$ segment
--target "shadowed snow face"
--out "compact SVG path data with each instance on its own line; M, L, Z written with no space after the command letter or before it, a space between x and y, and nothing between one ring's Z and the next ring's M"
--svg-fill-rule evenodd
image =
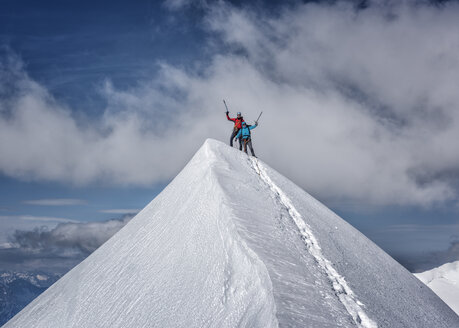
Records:
M340 1L333 4L296 4L286 6L275 15L248 7L240 8L224 3L206 5L201 23L209 36L207 51L211 52L209 61L195 64L193 69L175 67L163 60L156 76L129 89L118 89L109 81L100 89L108 104L100 117L88 117L56 101L46 89L28 76L20 60L10 53L4 54L0 66L0 172L12 177L84 184L101 180L119 184L148 184L172 179L206 137L228 140L232 126L226 121L222 99L226 99L232 115L241 110L249 124L264 110L254 141L260 156L311 192L321 197L389 204L429 205L457 199L459 156L454 144L459 138L459 94L457 90L459 72L458 5L452 2L439 6L425 2L394 4L371 2L364 10ZM172 10L188 10L187 2L174 2Z

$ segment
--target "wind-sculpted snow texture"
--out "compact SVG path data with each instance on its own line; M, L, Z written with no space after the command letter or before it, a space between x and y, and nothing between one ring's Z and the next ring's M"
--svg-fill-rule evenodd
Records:
M45 292L9 322L6 327L275 327L459 327L459 317L452 311L428 288L360 233L308 194L265 164L214 140L208 140L190 162L166 189L112 238Z
M331 262L324 258L319 244L308 225L304 221L290 200L286 195L270 178L262 164L259 164L257 159L251 158L252 164L257 173L261 178L270 188L273 192L275 197L278 198L280 205L286 209L290 217L294 221L309 252L326 275L330 281L335 292L341 302L352 317L357 326L362 327L377 327L375 322L368 318L363 309L363 304L356 299L354 293L349 287L344 278L337 273Z

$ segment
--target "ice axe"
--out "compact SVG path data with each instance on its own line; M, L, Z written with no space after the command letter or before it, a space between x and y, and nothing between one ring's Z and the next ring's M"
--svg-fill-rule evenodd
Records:
M258 124L258 120L259 120L263 112L262 110L258 117L256 121L254 122L257 124Z
M229 112L229 110L226 103L224 99L223 98L223 102L225 106L226 110L226 112Z

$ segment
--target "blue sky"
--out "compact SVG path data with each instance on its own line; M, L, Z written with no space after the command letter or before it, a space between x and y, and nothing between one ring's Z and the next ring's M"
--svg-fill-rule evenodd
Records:
M193 25L195 14L179 15L170 16L160 1L138 1L133 5L126 1L97 2L81 1L46 1L39 3L35 1L2 1L2 18L0 25L2 45L7 45L22 58L31 77L44 84L57 97L81 110L97 115L103 107L102 100L95 90L107 77L116 85L123 87L135 84L156 72L156 60L165 58L172 63L184 64L198 55L198 43L202 38L199 28ZM185 55L181 49L187 50Z
M226 98L232 112L242 110L246 118L254 120L261 109L266 112L254 140L255 149L261 158L311 193L397 258L413 269L431 264L430 256L451 260L459 234L458 198L459 159L456 153L459 101L455 87L459 74L457 33L459 8L456 2L414 2L369 1L364 4L348 1L306 3L259 1L245 6L243 2L185 1L113 1L109 2L21 1L1 1L0 8L0 113L2 127L0 147L0 215L4 231L23 230L47 224L52 229L62 220L88 222L118 219L144 207L178 172L208 136L226 141L232 128L224 119L221 99Z

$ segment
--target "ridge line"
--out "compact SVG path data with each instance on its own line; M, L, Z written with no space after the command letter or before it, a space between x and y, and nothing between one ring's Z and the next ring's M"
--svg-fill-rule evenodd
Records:
M270 327L277 328L279 325L276 314L277 314L277 310L273 293L273 288L269 272L265 264L256 252L246 242L239 232L236 224L233 219L235 215L234 211L226 202L222 202L222 208L230 214L228 221L230 229L238 236L231 241L238 244L241 250L249 260L253 261L254 266L255 266L262 270L259 272L258 279L263 283L263 282L267 284L264 290L266 296L271 299L273 308L271 308L274 317L274 321ZM222 196L226 201L231 201L228 198L216 173L215 162L210 165L210 168L208 174L217 176L216 185ZM217 220L217 228L224 246L228 246L223 237L222 234L221 220ZM231 278L225 280L224 292L225 294L223 300L226 302L228 290ZM231 264L231 256L225 248L225 253L227 264ZM214 161L218 158L213 152L206 149L207 155L212 154ZM225 268L226 273L229 268Z

